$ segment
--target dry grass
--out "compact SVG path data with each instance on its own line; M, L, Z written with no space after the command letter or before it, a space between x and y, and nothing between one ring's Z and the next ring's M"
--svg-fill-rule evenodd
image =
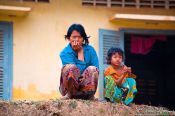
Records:
M144 105L136 105L134 104L130 107L121 104L117 104L117 105L107 102L99 102L96 100L92 101L86 100L62 100L56 99L58 100L40 101L36 102L30 101L14 101L12 102L0 101L0 116L118 116L143 115L165 115L163 116L175 115L175 111L169 111L168 109L161 107L156 107Z

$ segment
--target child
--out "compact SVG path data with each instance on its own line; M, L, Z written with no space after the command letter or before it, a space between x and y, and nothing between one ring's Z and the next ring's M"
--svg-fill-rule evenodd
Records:
M134 97L137 92L135 79L136 77L137 76L131 73L131 68L126 66L122 63L123 59L124 59L123 52L120 48L115 48L113 47L109 49L107 55L107 64L111 65L109 67L105 69L104 73L105 79L104 77L105 83L104 95L105 99L109 100L114 103L123 103L127 105L128 105L133 101Z

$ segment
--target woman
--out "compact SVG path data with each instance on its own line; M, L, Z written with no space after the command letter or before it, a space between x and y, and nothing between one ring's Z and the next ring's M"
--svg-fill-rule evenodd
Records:
M65 39L68 39L69 43L62 51L60 54L60 56L63 66L61 71L60 86L60 92L64 97L67 93L67 98L82 99L93 99L97 88L98 79L99 71L98 72L99 64L97 54L92 46L88 45L89 43L88 38L85 31L83 26L79 24L74 24L69 27L69 28L67 32L67 35L65 35Z

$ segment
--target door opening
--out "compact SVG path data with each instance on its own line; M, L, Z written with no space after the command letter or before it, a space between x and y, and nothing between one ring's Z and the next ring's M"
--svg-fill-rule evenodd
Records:
M175 66L175 35L162 35L146 34L142 34L126 33L124 34L125 56L125 64L132 67L132 71L137 75L136 83L137 81L138 94L137 94L134 102L137 104L145 104L166 107L170 109L175 109L175 77L175 72L174 74ZM147 39L151 39L149 38L153 38L156 40L146 41L143 39ZM165 38L163 40L159 39L156 39L157 36Z

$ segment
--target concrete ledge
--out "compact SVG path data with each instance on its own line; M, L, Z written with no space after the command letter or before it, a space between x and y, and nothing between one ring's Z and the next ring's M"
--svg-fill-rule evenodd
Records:
M143 20L158 21L175 21L175 16L161 15L153 15L139 14L115 14L112 19L117 19L132 20Z
M24 16L28 14L31 10L31 7L24 7L18 6L14 6L0 5L0 14L12 16Z

